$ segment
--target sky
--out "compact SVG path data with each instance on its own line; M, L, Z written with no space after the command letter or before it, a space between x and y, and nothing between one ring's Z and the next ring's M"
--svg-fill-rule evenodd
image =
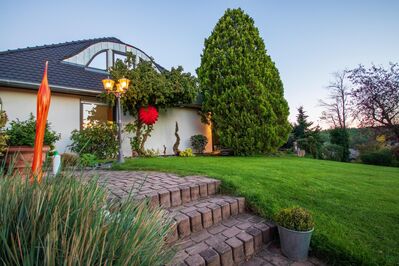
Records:
M211 34L213 28L226 9L240 7L253 18L265 43L267 51L279 70L285 89L285 95L290 107L290 121L294 121L299 106L303 105L311 120L318 124L322 109L318 104L319 100L327 97L327 86L334 72L353 68L360 64L368 66L372 63L386 66L390 62L399 62L399 0L301 0L282 0L278 1L256 0L231 1L223 0L209 0L193 1L187 0L149 1L108 1L96 0L42 1L0 0L0 50L12 49L77 40L104 37L116 37L124 42L138 47L154 58L156 62L167 68L180 65L193 74L199 65L205 39Z

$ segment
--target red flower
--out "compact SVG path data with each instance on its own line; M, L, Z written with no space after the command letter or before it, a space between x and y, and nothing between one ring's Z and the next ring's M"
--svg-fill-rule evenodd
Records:
M146 107L141 107L139 110L139 117L140 121L148 125L154 125L158 118L158 113L157 109L153 106L150 106L150 105Z

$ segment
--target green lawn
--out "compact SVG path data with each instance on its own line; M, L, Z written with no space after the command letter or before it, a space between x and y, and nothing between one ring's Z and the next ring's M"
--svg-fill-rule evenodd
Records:
M399 168L394 168L334 162L293 157L195 157L189 158L170 157L166 158L148 158L127 160L123 165L115 166L116 169L149 170L169 171L183 175L194 174L202 174L222 180L224 190L246 197L248 203L259 213L265 217L271 217L279 208L294 205L298 205L308 208L315 216L316 226L311 246L316 255L331 264L346 265L350 264L381 265L398 265L399 261Z

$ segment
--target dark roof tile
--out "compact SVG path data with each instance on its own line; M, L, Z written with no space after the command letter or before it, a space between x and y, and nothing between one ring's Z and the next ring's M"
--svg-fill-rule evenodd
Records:
M45 61L49 61L48 77L50 86L58 86L90 90L94 92L100 92L102 88L101 80L107 76L105 73L87 70L85 67L61 62L66 58L75 55L89 46L98 42L106 41L125 44L117 38L111 37L106 38L101 38L68 42L56 44L47 45L11 50L0 52L0 79L4 80L19 81L33 83L39 83L41 82ZM154 62L161 72L165 69Z

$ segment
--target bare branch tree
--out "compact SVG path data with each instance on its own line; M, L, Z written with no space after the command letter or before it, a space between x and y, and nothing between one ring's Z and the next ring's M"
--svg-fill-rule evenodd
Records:
M349 102L350 90L347 84L348 71L344 70L345 71L337 72L333 73L334 78L327 87L329 93L326 101L322 100L319 100L319 105L325 108L325 109L322 113L321 119L325 121L331 125L335 128L341 128L346 129L348 125L349 107Z
M390 63L390 67L386 69L380 66L373 65L368 69L361 65L357 68L350 71L349 78L355 86L352 90L351 95L355 107L354 114L359 120L362 126L384 126L393 131L397 138L399 139L399 65L396 63Z

